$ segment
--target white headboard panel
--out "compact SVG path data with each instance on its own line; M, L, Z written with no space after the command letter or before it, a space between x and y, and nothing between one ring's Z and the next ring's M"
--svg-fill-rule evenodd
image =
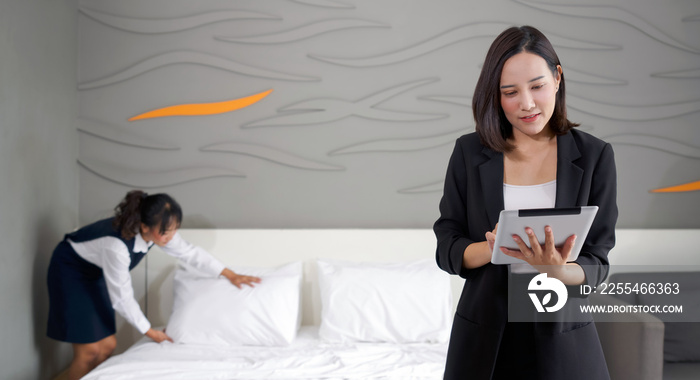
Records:
M398 262L435 257L436 239L432 229L263 229L181 229L180 232L185 239L205 249L228 265L271 267L295 261L304 261L304 281L302 293L302 323L308 325L319 324L321 309L315 262L316 258L324 258L363 262ZM684 267L696 271L700 265L700 254L696 247L700 230L695 229L663 230L646 230L618 229L616 246L610 253L611 273L622 271L675 271ZM156 326L166 325L172 308L172 272L175 267L175 260L155 247L147 256L147 295L146 310L149 320ZM464 281L457 276L452 276L453 308L457 304ZM645 268L634 267L639 265L649 266Z
M655 270L649 267L649 271L674 271L683 266L696 267L688 270L696 270L700 262L700 251L697 247L700 236L700 229L617 229L616 234L616 245L608 255L612 270L625 270L625 266L641 265L646 266L656 266Z
M304 282L302 292L302 325L319 325L321 309L315 259L323 258L362 262L401 262L435 257L436 239L432 229L297 229L281 230L267 229L263 230L249 229L181 229L180 233L184 239L203 248L228 265L237 265L267 267L298 261L304 261ZM152 324L157 326L166 324L172 308L172 273L177 261L154 247L147 256L148 295L146 309L147 315ZM452 276L453 304L456 305L464 281L457 276Z

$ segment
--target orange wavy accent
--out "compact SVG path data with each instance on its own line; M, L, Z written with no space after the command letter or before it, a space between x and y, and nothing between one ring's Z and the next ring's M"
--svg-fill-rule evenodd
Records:
M700 181L692 182L675 186L674 186L652 190L650 191L654 193L673 192L681 192L696 191L700 190Z
M258 102L270 94L274 90L270 90L246 97L227 101L210 103L189 104L175 105L154 110L129 118L128 121L134 121L144 119L173 116L198 116L224 113L233 111L247 107Z

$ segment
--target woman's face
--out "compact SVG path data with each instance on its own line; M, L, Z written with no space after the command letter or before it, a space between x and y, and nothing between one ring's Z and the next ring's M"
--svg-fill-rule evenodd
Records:
M141 226L141 234L143 239L148 242L152 241L155 244L161 247L165 246L173 237L177 231L178 228L176 223L172 223L168 229L162 234L160 230L160 225L150 228L142 223Z
M500 95L501 105L507 119L513 127L513 138L517 139L524 134L531 137L551 137L554 133L547 127L554 110L558 88L561 77L561 67L557 65L557 73L552 73L544 59L538 55L526 52L521 52L508 59L503 66L500 82Z

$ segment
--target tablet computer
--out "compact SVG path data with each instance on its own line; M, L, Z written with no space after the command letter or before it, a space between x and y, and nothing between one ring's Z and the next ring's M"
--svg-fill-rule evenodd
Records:
M569 261L575 260L578 256L598 209L598 206L584 206L571 208L557 208L506 210L500 211L498 227L491 259L492 264L508 264L521 263L525 261L504 254L499 247L520 250L511 235L519 235L529 248L529 239L525 232L526 227L532 228L541 245L545 243L545 233L544 228L548 225L552 227L556 247L562 246L568 237L575 234L577 236Z

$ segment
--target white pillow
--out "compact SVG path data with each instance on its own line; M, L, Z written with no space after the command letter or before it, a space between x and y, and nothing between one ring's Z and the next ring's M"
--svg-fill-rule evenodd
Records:
M177 343L211 345L235 345L280 346L289 344L295 339L300 322L300 296L302 272L302 262L296 262L276 268L254 268L232 267L236 273L258 276L263 281L253 287L243 285L240 290L223 277L214 278L204 277L192 268L181 265L176 271L174 278L174 293L173 310L166 328L166 333Z
M321 292L322 311L319 335L322 339L332 342L389 342L398 343L421 342L446 342L449 337L451 325L452 299L449 275L438 268L433 260L427 259L413 262L384 264L368 263L355 263L325 260L318 260L319 284Z

